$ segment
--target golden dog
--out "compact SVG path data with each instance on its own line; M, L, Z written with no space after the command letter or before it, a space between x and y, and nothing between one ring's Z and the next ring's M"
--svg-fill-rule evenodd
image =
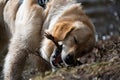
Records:
M4 70L4 80L20 80L21 76L25 63L27 57L29 53L37 51L36 50L36 48L38 48L40 44L41 38L40 31L42 34L46 28L47 32L53 36L55 41L57 42L61 42L62 46L62 50L61 55L62 59L66 66L67 65L72 65L77 62L76 61L77 58L80 57L86 52L93 48L93 47L95 43L95 31L94 26L87 16L85 14L82 9L80 4L76 3L76 1L74 0L51 0L47 5L47 7L44 12L45 12L45 16L44 17L43 10L37 3L37 0L24 0L21 6L19 3L19 0L9 0L6 5L4 9L4 19L10 30L11 34L11 38L9 46L8 53L5 59ZM55 53L56 46L55 45L52 41L46 38L44 38L42 42L40 50L41 54L42 57L48 61L50 61L50 59L51 55ZM44 63L42 60L40 63L42 68L40 69L46 69L46 66L43 65L47 63ZM42 24L45 17L45 20L42 29Z
M46 18L43 25L43 29L42 31L46 30L46 32L50 34L54 37L54 41L59 42L63 45L61 53L61 57L63 61L63 63L67 66L71 66L75 64L77 58L82 56L88 51L92 49L95 44L95 28L91 21L86 15L82 9L82 8L81 4L76 2L76 0L52 0L47 4L47 8L45 10ZM40 50L41 54L42 57L48 61L50 61L50 59L51 55L55 53L55 49L56 47L54 43L50 40L45 37L42 42Z
M39 46L40 45L41 35L41 31L44 18L43 12L43 8L38 5L37 0L24 0L22 4L20 6L19 0L9 0L6 4L4 10L4 19L9 28L11 33L11 37L9 46L8 53L5 59L4 68L4 80L20 80L22 72L23 71L26 60L29 54L29 53L33 52L34 53Z

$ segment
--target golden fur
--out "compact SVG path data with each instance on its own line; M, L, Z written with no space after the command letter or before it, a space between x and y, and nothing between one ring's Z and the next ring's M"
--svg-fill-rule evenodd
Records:
M1 39L0 44L3 44L3 48L2 46L0 46L0 51L1 53L3 49L8 43L8 39L11 38L8 50L8 53L5 59L4 70L4 80L19 80L21 77L22 72L25 64L25 62L30 52L35 52L37 47L38 48L41 44L40 53L41 51L41 56L49 62L52 53L54 53L55 46L54 43L46 38L44 38L40 44L41 39L41 35L39 35L45 31L46 31L53 35L55 39L55 41L62 42L63 46L62 55L63 62L65 57L69 54L73 55L75 59L82 56L84 51L88 51L94 46L95 42L95 31L94 26L82 9L82 6L79 4L74 0L52 0L47 4L47 8L43 11L43 9L37 4L37 0L24 0L22 5L19 4L19 0L9 0L5 6L5 0L0 0L0 5L3 4L0 8L1 12L3 12L3 7L4 9L4 21L3 20L3 16L0 12L0 30L4 30L3 26L4 27L8 29L9 27L9 31L7 30L5 31L7 32L0 32L0 36L2 40ZM46 63L40 58L37 58L39 63L40 70L43 72L47 69ZM4 34L8 37L1 36L1 34ZM8 35L9 32L10 30L11 35ZM8 25L3 24L4 22ZM42 27L43 24L43 29Z
M95 43L95 30L94 26L91 21L86 15L82 9L82 8L81 4L76 2L76 0L51 0L47 5L47 7L45 11L46 16L46 20L44 21L43 28L45 30L52 35L55 39L55 40L59 42L59 41L62 42L63 46L63 49L61 54L62 56L63 61L66 56L69 55L69 54L74 56L74 59L83 55L84 53L82 52L86 52L92 49ZM54 54L54 50L55 46L52 41L47 39L48 38L44 38L42 42L42 46L40 50L41 52L41 56L48 61L50 60L50 57L53 52ZM64 63L66 64L65 61Z

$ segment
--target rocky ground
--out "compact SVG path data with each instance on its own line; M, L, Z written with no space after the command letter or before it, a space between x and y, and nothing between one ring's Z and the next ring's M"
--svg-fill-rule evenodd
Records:
M96 45L92 51L90 53L79 59L81 61L84 63L83 65L74 67L62 68L58 70L55 72L51 72L49 71L45 73L45 76L38 75L30 79L33 80L120 80L120 35L119 37L115 37L115 36L107 40L102 40L98 41Z

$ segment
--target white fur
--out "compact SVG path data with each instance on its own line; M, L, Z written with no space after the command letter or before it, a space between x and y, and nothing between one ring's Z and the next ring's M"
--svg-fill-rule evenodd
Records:
M61 1L57 0L53 0L57 3L52 5L53 7L52 6L47 17L43 25L43 29L48 31L48 33L49 31L51 35L52 33L52 31L54 26L57 22L61 16L62 16L65 11L72 7L73 4L75 4L75 0L74 1L66 0L64 2L64 4L61 4ZM47 49L48 46L49 48L48 44L50 40L49 40L45 38L44 39L42 42L41 46L42 46L40 50L42 57L48 61L49 60L48 55L49 51L48 53L46 49ZM60 6L59 4L60 2ZM59 5L56 5L57 4Z
M79 29L82 28L84 28L84 23L79 21L75 21L77 22L74 22L73 26ZM81 25L82 25L82 26L81 27Z
M68 0L69 1L65 0L64 4L60 5L55 5L61 3L59 1L57 2L57 0L56 1L55 0L56 4L52 5L53 6L50 11L43 25L43 27L45 27L50 33L53 28L55 24L56 22L57 24L57 20L61 17L63 13L71 7L72 7L72 4L75 4L75 0L73 1L68 2L70 1ZM65 3L66 3L66 4L65 5Z
M86 15L82 9L82 8L81 4L77 3L76 0L51 0L51 7L50 4L46 10L46 13L48 9L48 11L47 16L43 25L43 28L48 30L47 31L51 34L54 35L53 30L57 28L53 28L55 27L59 27L54 25L58 23L64 24L64 22L68 22L72 23L70 25L71 28L72 26L73 30L71 30L71 33L67 35L67 36L62 42L64 43L64 47L62 51L62 56L61 56L63 60L64 60L64 59L68 54L75 55L75 58L79 57L82 52L82 49L83 51L86 50L86 52L88 48L88 50L91 49L93 47L95 42L94 37L95 31L94 26L87 16ZM41 45L41 50L40 50L42 55L46 55L42 57L48 60L53 52L54 50L55 45L52 45L51 47L52 42L46 38L44 38ZM75 44L75 42L74 42L73 38L76 38L78 43L79 44ZM66 61L63 61L66 65L68 65L64 62ZM74 9L76 9L75 11L74 13ZM64 27L63 25L61 28ZM65 24L70 24L68 23L67 23ZM82 48L80 47L83 47L83 50ZM45 57L47 56L48 58ZM63 19L63 23L62 21ZM80 35L79 33L80 31ZM57 37L59 37L58 35ZM69 19L71 20L68 20ZM64 35L64 32L63 33ZM84 45L85 44L87 45ZM43 50L45 51L42 51Z
M9 14L8 14L4 16L5 20L7 20L9 20L5 22L7 23L8 21L8 25L10 21L10 24L14 24L14 27L11 27L11 25L7 26L15 29L14 30L12 37L10 41L8 52L8 53L5 59L4 70L4 80L20 80L22 72L24 68L25 63L29 53L37 51L36 50L36 48L39 48L41 37L40 32L42 27L43 17L43 10L37 3L36 4L37 0L24 0L23 3L18 9L15 15L10 16L16 18L11 21L11 19L9 19L10 14L15 13L14 12L14 10L12 10L8 7L10 7L9 5L5 7L9 9L7 10L11 10L11 11L9 11L5 10L4 13L5 15L8 11L9 13ZM14 5L10 5L15 7L12 8L14 8L19 4L14 4ZM12 4L12 2L11 1L13 1L13 2L14 3L14 1L14 0L11 0L9 0L10 4ZM16 1L15 2L17 1L19 0L15 0ZM9 12L13 12L11 13ZM7 18L8 16L8 19Z
M41 54L40 54L42 58L43 58L47 61L49 62L48 53L47 55L46 48L49 46L43 46L40 50ZM47 44L47 43L46 42L46 44Z

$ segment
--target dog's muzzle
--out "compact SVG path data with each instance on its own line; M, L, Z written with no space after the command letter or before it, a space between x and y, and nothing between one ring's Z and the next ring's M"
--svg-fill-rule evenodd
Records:
M62 45L59 45L59 47L56 47L53 52L53 53L50 58L50 62L53 68L57 68L62 67L62 63L63 63L61 56L62 49Z
M63 58L61 57L63 48L63 44L60 44L54 40L54 37L49 33L45 33L45 37L51 40L56 46L56 47L53 52L50 58L50 62L52 67L55 68L63 67L63 64L64 62L65 66L73 66L80 65L83 64L79 61L75 60L74 55L70 55L70 54L67 55Z

